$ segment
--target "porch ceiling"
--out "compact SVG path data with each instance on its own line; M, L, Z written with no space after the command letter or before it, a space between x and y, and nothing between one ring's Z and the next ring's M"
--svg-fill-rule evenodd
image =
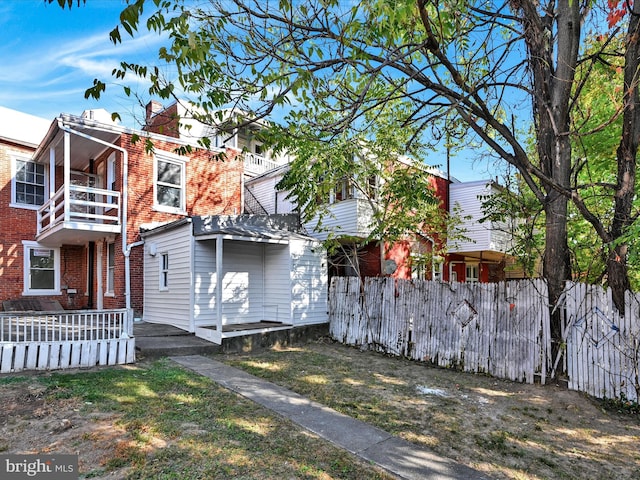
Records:
M481 251L452 252L449 253L460 255L465 257L465 261L474 261L493 262L498 263L502 261L506 258L508 258L511 256L501 252L485 250Z
M97 158L106 151L108 147L86 138L77 135L71 134L70 139L70 165L72 170L85 171L89 169L89 160ZM49 152L51 147L54 148L56 165L64 165L64 131L58 128L50 142L41 149L39 154L35 161L39 163L49 164ZM106 142L112 143L116 141L121 134L118 132L98 129L80 125L73 125L73 130L96 138Z
M58 247L64 245L83 245L89 242L103 240L120 232L122 228L118 225L98 224L84 224L80 222L62 222L51 228L44 231L36 237L37 242L43 245L51 247Z

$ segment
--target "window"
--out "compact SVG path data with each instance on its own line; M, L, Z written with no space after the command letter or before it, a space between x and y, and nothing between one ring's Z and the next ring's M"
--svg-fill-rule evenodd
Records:
M116 191L116 156L114 152L107 158L106 169L106 190ZM116 202L116 198L111 196L107 198L106 203L115 204Z
M106 274L107 272L106 285L106 293L114 295L115 271L115 242L111 242L107 244L107 267Z
M35 242L23 241L24 251L24 280L23 295L60 295L60 252L58 248L44 247Z
M370 200L377 201L378 199L379 186L378 177L375 175L370 175L367 179L367 194Z
M428 260L427 256L416 253L411 253L411 278L423 280L427 278L426 274L427 268L426 269Z
M45 165L39 164L24 158L14 158L13 166L12 195L12 204L34 209L44 204L47 184L47 170Z
M173 213L185 213L185 157L169 154L166 152L160 152L156 154L155 165L155 180L154 184L155 192L155 209Z
M168 253L165 253L160 256L160 276L159 281L160 290L168 290L169 257Z
M433 262L432 269L432 279L435 281L442 281L443 275L442 276L443 268L443 261L442 257L436 255L436 256L433 257L432 262Z
M337 182L334 193L334 202L337 202L349 199L354 198L354 187L351 183L348 178L344 178Z
M466 267L466 282L469 283L477 283L479 280L479 265L477 264L467 264Z

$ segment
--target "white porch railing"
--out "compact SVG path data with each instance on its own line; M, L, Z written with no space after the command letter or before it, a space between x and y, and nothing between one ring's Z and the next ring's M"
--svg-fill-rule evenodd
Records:
M122 364L135 362L135 343L132 320L125 309L120 310L43 312L14 312L0 313L0 373L17 372L24 370L58 369Z
M61 222L76 222L120 226L120 192L98 188L75 185L68 185L69 195L69 202L65 203L65 186L63 186L45 203L37 210L37 235Z
M261 174L279 167L282 164L268 159L263 156L254 153L246 152L244 155L244 168L246 173L257 175Z

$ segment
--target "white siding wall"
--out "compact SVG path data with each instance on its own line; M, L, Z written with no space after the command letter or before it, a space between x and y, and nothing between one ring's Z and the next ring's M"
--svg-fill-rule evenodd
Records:
M265 244L265 251L264 314L264 320L273 321L279 321L287 324L291 324L291 286L290 277L291 267L289 249L289 245L269 244Z
M222 312L222 324L232 324L257 322L262 320L262 307L264 299L263 243L244 242L227 240L223 244L223 286L222 297L223 303Z
M297 212L297 206L291 199L287 198L289 191L278 191L276 194L276 212L274 213L283 214Z
M328 289L328 277L326 252L318 242L313 242L303 239L292 238L290 243L291 259L291 307L293 322L295 326L324 323L328 322L328 303L327 299Z
M275 200L276 194L276 190L275 186L281 178L279 177L269 177L267 176L251 182L251 183L247 188L254 196L267 212L268 214L272 214L276 213L276 205ZM287 212L277 212L280 213L289 213Z
M177 228L148 237L145 241L144 264L144 320L149 322L171 324L189 331L191 291L191 224L187 224ZM168 290L160 290L160 264L163 253L168 253L169 259ZM149 254L151 247L155 246L156 253L154 257Z
M295 212L296 206L287 197L288 191L277 191L276 186L282 178L282 174L270 176L264 176L251 181L247 187L258 201L269 214L285 214Z
M343 235L356 236L366 236L367 232L360 229L361 220L358 218L359 204L364 201L356 199L349 199L329 205L329 212L323 216L321 225L318 229L318 223L319 217L316 216L304 225L308 233L313 237L322 241L326 240L330 231L337 236Z
M464 235L470 239L470 241L464 242L458 241L451 249L452 252L478 251L481 250L492 250L491 245L491 232L489 223L479 223L479 219L483 217L481 206L481 200L477 197L486 195L490 192L487 181L475 182L455 183L450 185L450 203L452 207L457 205L463 218L469 216L472 218L463 221L461 228L465 230Z
M195 262L194 269L194 310L195 326L201 326L214 325L216 322L215 294L216 276L216 244L215 240L208 240L204 241L194 241L194 248Z

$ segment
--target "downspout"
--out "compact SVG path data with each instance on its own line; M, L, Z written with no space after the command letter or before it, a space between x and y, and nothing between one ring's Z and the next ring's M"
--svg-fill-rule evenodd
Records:
M130 273L130 255L132 248L143 245L145 240L141 240L127 245L123 252L125 259L125 294L126 308L131 318L133 313L131 309L131 298ZM125 242L123 242L124 247Z
M123 156L123 173L122 171L123 184L121 190L122 197L121 221L123 226L121 235L122 241L122 249L125 259L125 305L131 321L132 318L131 303L130 261L129 259L130 249L137 245L139 242L129 245L127 244L128 198L128 151L119 146L78 131L66 126L59 119L58 125L61 130L68 133L73 134L121 152Z

